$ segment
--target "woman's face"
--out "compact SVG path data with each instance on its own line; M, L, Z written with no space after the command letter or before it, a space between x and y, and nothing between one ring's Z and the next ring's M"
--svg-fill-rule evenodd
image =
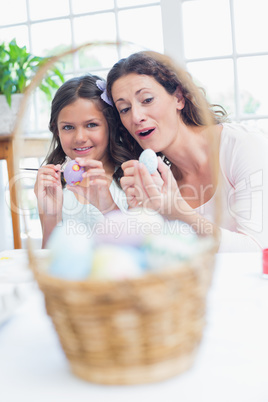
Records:
M79 99L63 108L59 114L57 123L59 136L62 147L66 155L73 159L80 157L89 157L96 160L100 160L104 165L107 158L107 149L109 138L108 125L103 114L92 100L80 98Z
M139 75L135 73L131 73L118 79L112 86L112 96L121 119L123 125L143 149L151 148L156 152L164 151L167 147L171 145L178 133L179 125L181 121L178 111L184 108L184 99L180 99L175 95L170 95L153 77L145 75Z

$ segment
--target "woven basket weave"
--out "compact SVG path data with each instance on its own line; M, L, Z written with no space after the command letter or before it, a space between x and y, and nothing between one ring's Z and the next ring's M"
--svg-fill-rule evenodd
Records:
M31 241L28 235L28 251L30 266L45 297L47 312L51 316L63 349L70 363L72 371L81 378L97 383L106 384L134 384L159 381L183 372L192 365L201 340L205 322L206 298L213 271L215 247L187 263L178 265L178 269L166 270L156 273L147 274L142 278L124 281L93 281L75 282L62 280L49 276L43 268L45 259L36 258ZM17 151L19 155L19 140L22 121L28 98L50 67L61 58L78 50L73 49L52 59L38 71L25 94L14 135L18 140ZM178 68L179 77L186 82L194 97L195 87L184 70ZM208 115L204 106L204 119L208 125L212 124ZM219 218L219 199L215 215L215 223ZM217 168L212 171L217 177ZM14 168L18 172L18 165ZM210 141L213 143L213 134ZM81 47L95 44L88 44Z
M81 378L97 383L110 384L133 384L159 381L182 372L191 366L201 339L205 322L206 297L213 270L213 253L206 253L190 263L179 266L177 270L168 270L162 273L146 275L139 279L120 282L115 281L105 282L100 281L72 282L53 278L45 273L39 268L35 269L35 275L39 285L45 296L47 312L52 319L64 351L70 363L72 371Z

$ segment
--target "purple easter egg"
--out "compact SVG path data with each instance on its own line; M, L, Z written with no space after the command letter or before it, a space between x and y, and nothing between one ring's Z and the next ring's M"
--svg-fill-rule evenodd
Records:
M81 183L83 179L82 174L84 173L85 169L79 165L78 164L75 160L70 160L72 161L68 162L64 170L64 178L67 184L72 186L77 185Z

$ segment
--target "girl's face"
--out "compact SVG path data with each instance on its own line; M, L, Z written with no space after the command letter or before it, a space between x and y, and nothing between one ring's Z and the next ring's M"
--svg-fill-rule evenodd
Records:
M103 165L104 165L107 159L107 149L109 138L108 124L103 114L96 105L94 101L82 98L81 98L63 108L59 113L57 123L59 136L62 147L66 155L73 159L83 156L102 161Z
M118 79L112 86L112 96L121 119L122 123L128 131L140 145L144 149L150 148L157 152L163 151L176 139L181 122L179 110L182 110L184 106L184 99L175 95L170 95L153 77L145 75L139 75L135 73L131 73Z

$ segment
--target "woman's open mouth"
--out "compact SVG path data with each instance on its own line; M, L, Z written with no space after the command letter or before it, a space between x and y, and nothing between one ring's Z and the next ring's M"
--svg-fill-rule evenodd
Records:
M140 137L144 138L148 138L150 135L150 134L154 132L155 128L150 128L152 129L143 130L136 132L136 136L137 135Z

